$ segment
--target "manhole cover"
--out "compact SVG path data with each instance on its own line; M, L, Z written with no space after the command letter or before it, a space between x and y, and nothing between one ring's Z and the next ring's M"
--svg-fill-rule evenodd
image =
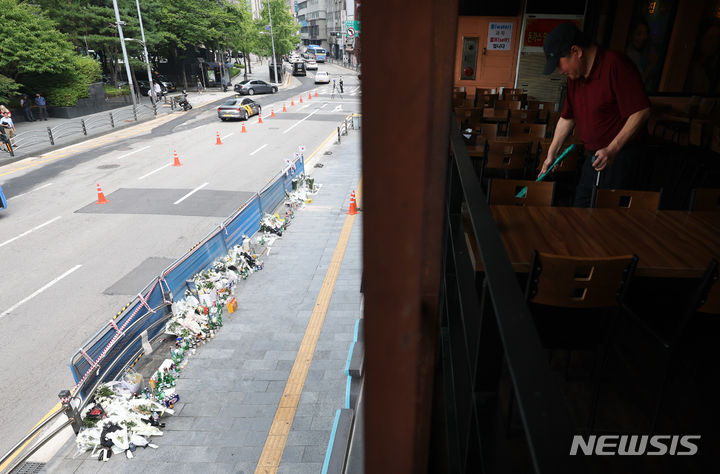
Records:
M324 152L324 155L332 155L333 152L331 151L328 151Z
M96 167L99 169L110 169L117 168L121 165L113 164L109 164L107 165L103 165Z
M33 474L38 473L45 467L45 463L31 462L25 462L18 467L14 472L18 474Z

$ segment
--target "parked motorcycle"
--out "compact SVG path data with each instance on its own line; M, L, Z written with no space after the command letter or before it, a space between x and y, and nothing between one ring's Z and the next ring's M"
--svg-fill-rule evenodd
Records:
M181 107L185 111L191 110L192 109L192 105L188 102L187 98L187 94L186 90L183 90L181 96L177 96L173 97L177 105L177 106Z

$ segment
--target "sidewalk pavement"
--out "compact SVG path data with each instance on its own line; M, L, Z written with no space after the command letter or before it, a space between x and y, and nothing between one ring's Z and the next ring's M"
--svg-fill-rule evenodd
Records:
M141 472L164 473L200 472L243 473L254 472L267 438L292 368L304 339L313 310L319 302L328 268L338 268L331 263L345 221L351 191L357 189L360 176L360 133L351 129L340 145L332 145L332 155L317 154L321 168L314 168L314 163L306 163L308 171L322 187L311 203L296 212L291 224L263 258L265 267L236 287L237 311L224 317L224 325L215 338L198 349L178 379L177 391L180 396L175 415L163 418L166 425L163 436L150 439L159 449L136 450L133 460L120 454L103 463L85 453L74 459L75 445L74 437L62 447L45 467L45 473L132 473ZM362 218L360 213L356 217L311 362L279 466L279 473L296 474L321 472L337 409L343 407L346 387L345 364L353 338L356 321L361 315ZM156 366L165 355L153 352Z
M17 144L14 158L4 153L0 153L0 166L11 163L26 156L39 154L57 148L80 142L93 137L119 129L121 121L116 122L115 127L111 127L108 118L106 125L88 129L88 135L84 135L79 124L83 120L87 123L92 123L94 118L106 120L109 113L127 118L132 116L132 105L69 119L65 118L50 117L47 121L19 122L15 124L17 136L15 140ZM219 89L209 89L204 92L188 91L188 100L194 108L201 108L224 98L232 95L233 90L231 85L227 93ZM248 75L248 79L259 79L270 82L270 73L266 61L262 63L256 61L251 64L252 73ZM132 121L128 122L131 126L154 118L151 114L152 104L149 97L140 97L137 104L148 106L147 113L136 122ZM55 145L51 145L47 133L47 128L54 129L64 125L69 126L77 124L72 130L64 130L60 138L55 138ZM279 90L291 89L302 85L299 81L286 71L285 80L279 86ZM162 104L158 108L158 116L172 113L179 114L184 112L180 109L172 110L170 103ZM233 86L244 79L244 75L241 73L230 79ZM179 88L176 92L168 94L168 97L179 95L183 90ZM32 138L22 138L23 134L32 136Z

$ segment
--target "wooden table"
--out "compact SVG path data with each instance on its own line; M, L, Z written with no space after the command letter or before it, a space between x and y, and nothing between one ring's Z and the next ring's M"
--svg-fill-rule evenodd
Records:
M720 212L655 211L620 209L596 209L565 207L490 206L514 270L519 273L529 272L531 256L534 249L543 252L582 257L602 257L636 253L639 259L636 275L641 276L686 278L702 276L711 258L720 259ZM478 258L474 258L477 268L481 263Z

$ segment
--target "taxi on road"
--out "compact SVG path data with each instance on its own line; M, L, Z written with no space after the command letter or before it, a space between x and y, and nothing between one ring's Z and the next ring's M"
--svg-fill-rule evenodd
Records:
M224 121L231 118L236 118L246 120L251 116L256 115L261 113L261 105L249 98L242 98L238 95L234 98L229 99L217 108L218 117Z

